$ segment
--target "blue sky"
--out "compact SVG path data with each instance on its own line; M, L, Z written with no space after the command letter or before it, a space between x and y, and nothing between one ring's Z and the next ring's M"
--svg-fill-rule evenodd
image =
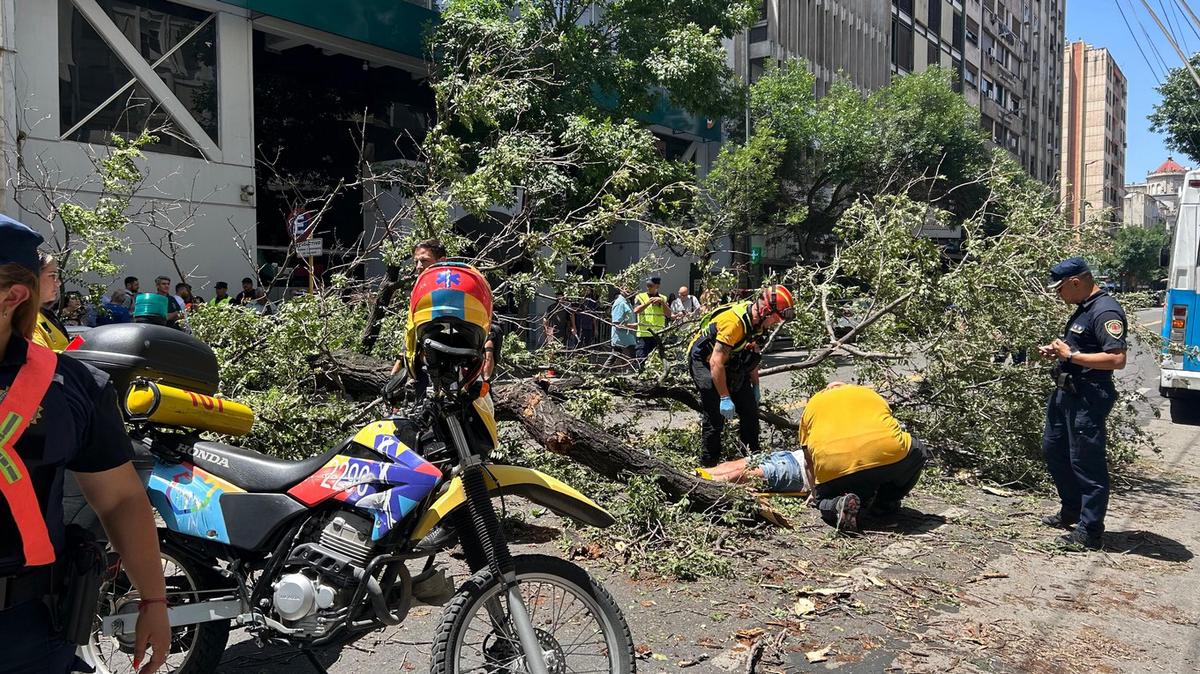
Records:
M1169 156L1163 138L1150 131L1147 116L1159 98L1155 88L1159 78L1164 77L1164 64L1172 69L1183 64L1139 0L1068 0L1066 10L1066 39L1068 43L1081 39L1095 46L1108 48L1128 80L1126 181L1131 183L1143 181L1147 173L1163 162ZM1189 54L1200 49L1200 38L1177 0L1149 0L1150 5ZM1200 0L1186 0L1192 10L1200 14ZM1176 160L1187 167L1191 163L1186 157L1176 156ZM1135 43L1125 19L1138 39ZM1153 40L1147 40L1142 28ZM1124 21L1119 9L1124 11Z

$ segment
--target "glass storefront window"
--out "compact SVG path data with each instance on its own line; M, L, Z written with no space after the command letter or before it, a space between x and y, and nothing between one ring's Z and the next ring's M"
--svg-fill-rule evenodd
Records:
M132 137L145 128L169 127L169 131L158 133L159 142L147 150L190 156L201 156L194 143L140 83L127 86L134 77L103 38L69 0L60 0L60 99L61 131L65 133L78 126L67 139L92 143L107 143L111 133ZM98 4L126 38L154 68L156 74L167 85L213 142L219 143L216 55L216 26L211 14L160 0L99 0ZM115 92L120 92L113 101L104 104Z

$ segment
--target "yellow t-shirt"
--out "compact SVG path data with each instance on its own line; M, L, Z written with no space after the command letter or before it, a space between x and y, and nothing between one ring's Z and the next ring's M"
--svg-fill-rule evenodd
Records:
M32 337L35 343L57 352L62 352L70 343L70 338L43 313L39 312Z
M800 444L807 446L812 457L815 483L820 484L866 469L892 464L906 458L911 446L911 437L893 416L887 403L877 392L864 386L846 385L819 392L810 399L803 412L799 433Z

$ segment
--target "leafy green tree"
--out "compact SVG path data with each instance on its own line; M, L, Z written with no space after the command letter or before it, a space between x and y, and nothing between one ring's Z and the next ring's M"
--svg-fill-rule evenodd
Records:
M1178 67L1170 70L1165 78L1157 88L1160 98L1148 118L1151 130L1164 135L1167 147L1190 158L1194 163L1200 163L1200 98L1197 94L1197 84L1185 67ZM1200 53L1191 57L1191 66L1200 71Z
M1164 276L1164 269L1161 263L1162 251L1171 241L1164 225L1158 225L1150 227L1123 227L1116 232L1111 252L1104 261L1104 267L1112 274L1119 276L1127 289L1132 289L1140 284L1156 281Z
M722 224L737 232L749 229L792 243L799 254L809 258L819 248L829 249L831 233L844 209L865 195L905 193L932 203L959 219L971 216L985 200L988 191L977 179L993 161L974 109L950 86L950 73L937 69L902 77L868 96L840 81L819 101L813 94L813 77L802 62L794 61L769 71L751 87L750 106L752 130L750 142L725 147L706 184L718 210L728 217Z

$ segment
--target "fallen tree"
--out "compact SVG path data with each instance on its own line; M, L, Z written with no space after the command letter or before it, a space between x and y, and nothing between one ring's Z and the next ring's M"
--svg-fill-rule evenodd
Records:
M549 451L572 459L610 480L625 481L632 475L653 476L656 483L673 501L686 501L691 509L703 512L725 511L747 498L744 490L698 478L679 470L651 454L633 447L600 428L567 413L553 398L553 391L569 383L556 380L536 381L527 379L494 384L492 394L499 421L517 421L533 440ZM314 368L323 373L322 383L357 398L368 399L375 397L386 379L391 363L381 359L351 352L325 354L313 361ZM689 401L681 388L670 393L672 400ZM647 387L646 394L660 395L666 392L657 387ZM689 406L699 408L693 395Z

